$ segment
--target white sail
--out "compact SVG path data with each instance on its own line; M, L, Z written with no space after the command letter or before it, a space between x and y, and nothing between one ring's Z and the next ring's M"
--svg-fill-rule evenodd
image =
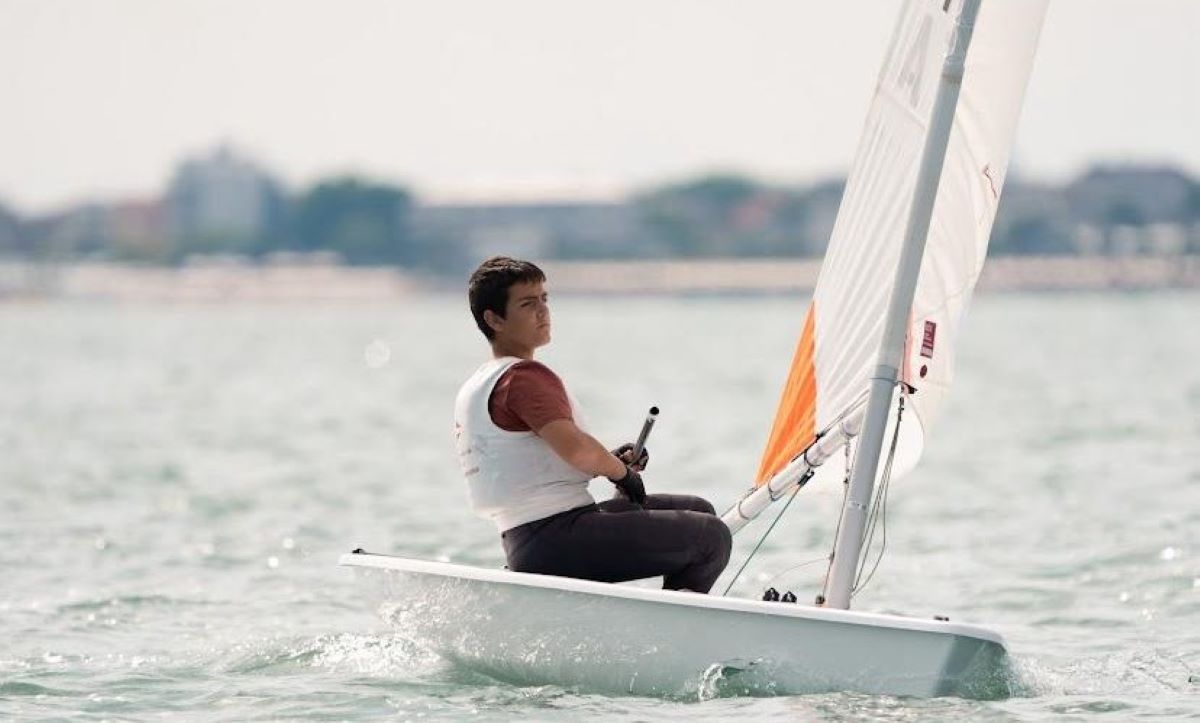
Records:
M756 479L760 490L723 516L734 531L781 495L799 476L828 457L842 440L857 433L882 344L884 320L913 206L919 172L944 63L951 51L962 0L906 0L901 8L819 278ZM896 474L914 465L953 378L954 347L960 324L983 263L1047 0L986 0L979 11L941 168L911 312L900 378L916 390L901 432ZM830 433L814 445L822 430Z
M821 429L866 394L879 353L886 310L896 273L942 68L953 38L953 17L935 0L909 0L902 8L892 42L878 80L876 91L814 295L818 395L817 424Z
M763 485L813 442L817 432L827 428L865 398L882 343L883 324L909 217L943 63L952 46L959 3L940 0L906 0L901 10L835 224L801 339L757 478ZM903 379L918 390L914 398L915 414L909 415L901 439L912 462L952 380L955 336L984 259L1046 0L989 0L982 8L970 51L940 181L913 306Z
M985 0L981 7L971 44L913 305L903 379L918 390L911 398L916 424L903 429L907 442L911 460L936 418L953 378L956 343L960 326L985 259L989 238L1007 171L1021 105L1047 4L1046 0Z

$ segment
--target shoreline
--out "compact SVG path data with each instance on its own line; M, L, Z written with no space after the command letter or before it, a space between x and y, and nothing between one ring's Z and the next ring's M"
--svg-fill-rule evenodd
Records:
M355 267L332 264L298 265L253 265L221 264L175 267L147 267L112 263L78 262L51 265L0 261L0 301L61 300L88 300L122 302L273 302L318 301L372 302L397 300L419 294L462 291L448 279L388 267ZM822 260L815 259L744 259L664 261L548 261L540 264L546 271L557 294L582 295L685 295L728 294L745 295L808 294L814 288ZM1139 257L1000 257L987 261L977 288L980 293L1020 291L1129 291L1200 288L1200 255Z

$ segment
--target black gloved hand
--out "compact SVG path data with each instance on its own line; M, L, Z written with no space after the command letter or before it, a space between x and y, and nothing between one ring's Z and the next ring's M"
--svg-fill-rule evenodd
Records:
M631 467L627 466L625 475L619 479L610 479L616 487L622 491L629 499L635 503L640 505L644 503L646 498L646 493L644 484L638 472Z
M623 462L639 471L644 471L648 464L649 456L648 448L643 447L639 457L636 461L632 459L633 443L625 443L610 452L617 457Z

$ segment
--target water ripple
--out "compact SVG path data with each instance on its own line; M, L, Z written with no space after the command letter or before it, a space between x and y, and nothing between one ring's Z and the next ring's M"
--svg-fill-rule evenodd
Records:
M0 403L0 718L350 719L422 717L861 720L1196 717L1200 660L1200 460L1194 452L1200 417L1200 336L1188 333L1200 295L994 295L979 298L961 348L958 380L920 468L896 483L889 506L887 555L858 607L990 622L1009 639L1015 662L1012 698L988 701L844 695L773 696L768 669L743 661L696 661L693 685L658 698L630 698L548 686L512 685L471 666L439 658L389 630L350 573L334 567L338 555L354 547L494 567L503 563L493 527L469 515L447 427L450 399L484 351L458 297L413 298L400 307L273 306L130 308L61 304L0 308L0 338L14 340L0 357L0 378L9 380ZM703 494L722 507L748 483L786 371L803 305L792 299L579 299L556 302L561 328L544 358L567 378L601 439L629 437L649 402L662 406L647 483L655 490ZM840 476L833 470L808 487L737 583L736 594L756 597L772 576L808 601L820 585L824 565L786 572L798 562L827 556L841 498ZM597 362L593 340L618 333L640 354ZM377 340L391 351L387 365L369 369L362 351ZM1138 328L1139 344L1112 344L1113 328ZM738 563L757 540L754 530L734 540Z

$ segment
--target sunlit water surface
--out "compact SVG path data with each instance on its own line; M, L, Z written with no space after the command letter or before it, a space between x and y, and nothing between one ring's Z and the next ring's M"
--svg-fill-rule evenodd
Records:
M852 694L748 697L707 685L666 699L609 696L552 686L518 687L441 659L383 623L350 571L334 566L338 555L354 547L494 567L503 563L495 531L469 514L450 438L451 398L485 351L460 298L422 297L398 305L216 306L6 305L0 314L0 717L271 719L300 717L695 718L996 719L1200 716L1200 294L1161 293L1142 295L991 295L977 299L960 344L958 383L919 469L892 487L886 557L855 607L988 623L1006 635L1015 658L1018 695L997 701L919 700ZM571 385L598 436L614 445L635 434L646 406L662 406L646 480L653 490L701 493L723 508L745 487L757 461L802 317L802 299L570 299L555 300L555 341L543 356ZM821 563L788 569L827 554L840 497L837 481L821 480L804 491L732 590L734 595L757 596L768 583L811 600L824 570ZM737 537L733 563L740 563L766 525L759 524Z

